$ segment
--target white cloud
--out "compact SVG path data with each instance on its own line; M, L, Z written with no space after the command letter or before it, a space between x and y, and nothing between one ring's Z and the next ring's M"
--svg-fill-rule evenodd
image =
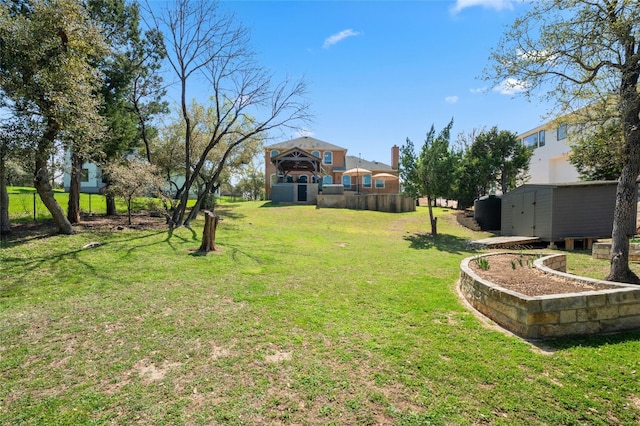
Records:
M472 88L471 87L470 92L473 94L482 94L486 92L487 91L487 87L485 86L486 87Z
M512 95L523 92L527 90L527 85L525 82L512 78L508 78L492 89L500 94L507 95Z
M361 34L350 29L346 29L325 39L323 46L324 49L328 49L330 47L347 38L357 36Z
M445 102L450 104L454 104L458 102L459 98L458 96L449 96L445 97Z
M454 13L458 13L467 8L476 6L480 6L488 9L503 10L513 10L513 0L456 0L456 4L453 6L452 11Z

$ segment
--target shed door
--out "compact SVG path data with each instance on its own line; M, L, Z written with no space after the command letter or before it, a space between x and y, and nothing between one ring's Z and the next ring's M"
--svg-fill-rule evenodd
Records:
M514 235L525 236L536 236L535 232L535 223L536 195L536 191L529 191L515 197L512 210L512 222Z

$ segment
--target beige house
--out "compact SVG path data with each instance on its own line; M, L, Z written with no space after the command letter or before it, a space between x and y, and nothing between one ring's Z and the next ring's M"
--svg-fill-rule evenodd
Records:
M400 189L398 175L399 147L393 146L390 165L374 161L367 161L355 156L347 155L347 148L342 147L310 137L305 136L267 146L265 148L265 191L267 199L280 202L291 202L315 204L319 193L339 191L348 194L398 194ZM353 175L345 172L356 167L368 171L362 174Z

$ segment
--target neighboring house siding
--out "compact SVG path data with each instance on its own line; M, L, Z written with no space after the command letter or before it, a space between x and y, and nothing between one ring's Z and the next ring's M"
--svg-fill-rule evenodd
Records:
M104 186L104 182L102 180L102 175L101 170L95 163L84 163L82 167L83 170L80 191L84 193L99 193ZM65 191L69 192L70 189L71 179L70 171L71 167L70 153L68 151L65 155L65 164L63 178L63 186Z
M537 184L575 182L579 181L579 174L577 170L569 161L569 157L571 150L569 137L564 137L567 133L561 129L566 125L559 125L555 122L551 122L530 130L519 135L518 138L526 144L526 141L531 141L537 134L538 144L535 148L530 162L529 173L530 178L526 183ZM544 145L540 144L540 135L542 131L544 136Z

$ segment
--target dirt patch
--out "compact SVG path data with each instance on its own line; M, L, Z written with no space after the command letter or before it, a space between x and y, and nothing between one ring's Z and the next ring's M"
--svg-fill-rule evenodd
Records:
M88 229L111 230L117 231L130 229L135 230L145 230L168 229L167 220L163 217L156 216L145 212L140 212L132 214L131 224L128 223L128 216L121 214L113 216L95 215L87 216L83 216L80 223L73 226L78 229Z
M152 215L147 212L140 212L132 214L131 224L128 223L128 218L126 214L120 214L112 216L98 215L82 216L80 223L72 225L77 233L85 230L98 231L111 231L142 230L163 230L168 228L165 218ZM17 242L46 237L57 233L57 228L53 220L49 219L19 223L12 223L11 230L9 234L2 236L3 241L13 242Z
M478 276L502 287L529 296L537 296L554 294L573 293L607 289L612 287L606 284L584 283L555 275L547 274L533 266L533 261L538 257L534 255L508 254L497 254L485 257L489 269L483 269L481 261L472 260L468 265Z

